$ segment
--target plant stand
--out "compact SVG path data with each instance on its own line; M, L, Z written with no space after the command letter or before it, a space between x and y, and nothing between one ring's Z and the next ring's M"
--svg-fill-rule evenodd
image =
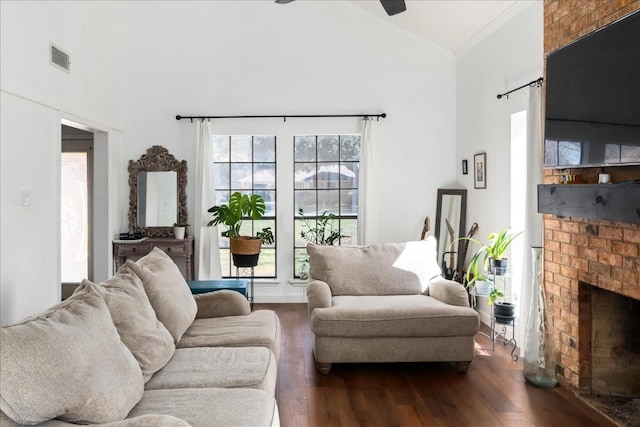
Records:
M510 320L501 320L497 319L494 313L493 304L491 307L491 330L490 337L492 341L492 350L495 350L495 342L502 342L505 346L508 344L513 346L511 353L511 357L513 361L517 361L519 357L515 352L517 345L515 338L515 317ZM508 328L511 327L511 338L508 338Z
M492 350L495 350L495 342L502 342L505 346L508 344L512 346L511 357L513 361L517 361L519 357L515 352L517 348L517 342L515 338L515 332L516 320L515 316L508 319L497 317L494 311L494 305L491 305L490 318L490 333L488 334L481 331L479 333L492 340ZM493 282L494 286L497 286L496 278L500 278L502 282L502 288L506 290L506 281L509 276L508 273L501 275L496 274L494 269L493 278ZM473 309L477 309L477 297L487 298L487 295L476 294L475 289L471 291ZM511 330L511 338L508 337L509 327Z
M240 267L236 266L236 279L246 278L249 282L247 298L250 304L251 310L253 310L254 306L254 267Z

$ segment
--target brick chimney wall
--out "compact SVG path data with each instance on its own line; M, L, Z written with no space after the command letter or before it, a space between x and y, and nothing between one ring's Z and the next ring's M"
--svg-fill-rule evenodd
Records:
M579 356L580 341L578 289L580 281L640 300L640 225L544 215L545 281L550 328L556 341L556 348L559 352L558 361L559 381L566 387L578 389L586 371L591 371L584 366L590 362L586 356ZM640 8L640 0L544 0L544 44L545 58L548 53L625 15ZM623 166L606 168L581 168L558 170L544 170L544 184L560 183L561 174L579 174L584 183L597 183L599 173L610 173L612 183L640 178L640 166ZM584 343L588 340L582 337Z

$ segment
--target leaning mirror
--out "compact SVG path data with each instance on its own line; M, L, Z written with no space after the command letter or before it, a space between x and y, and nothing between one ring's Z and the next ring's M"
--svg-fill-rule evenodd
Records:
M466 207L466 199L467 191L455 189L438 189L436 220L434 233L438 243L438 260L441 264L444 278L451 279L457 267L458 251L458 245L456 239L465 235Z
M130 160L128 165L130 190L129 209L129 227L131 231L150 237L171 237L173 233L173 223L178 222L186 222L186 182L187 166L185 160L179 161L162 146L153 146L136 161Z

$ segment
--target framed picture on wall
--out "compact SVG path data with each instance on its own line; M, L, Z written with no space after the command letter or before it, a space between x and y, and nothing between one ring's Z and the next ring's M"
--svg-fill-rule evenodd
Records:
M474 189L486 189L486 153L480 153L474 155Z

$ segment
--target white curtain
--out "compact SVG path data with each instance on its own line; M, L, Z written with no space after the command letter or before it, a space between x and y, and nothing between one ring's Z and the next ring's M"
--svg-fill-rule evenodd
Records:
M362 125L362 130L360 156L358 182L358 204L357 243L360 245L365 245L377 243L378 238L376 225L377 221L375 217L376 213L373 207L374 197L373 174L373 139L372 126L373 120L365 116Z
M213 157L213 145L211 123L203 120L198 123L197 144L195 211L193 229L196 245L195 264L196 278L200 280L219 279L221 275L221 268L219 254L218 232L217 227L208 227L207 223L211 220L211 214L206 211L215 204L215 186L213 168L214 164Z
M529 303L531 296L532 266L531 246L543 246L543 228L542 215L537 213L537 185L542 183L543 169L542 161L543 157L542 125L541 116L541 87L535 86L528 89L527 126L527 171L525 209L525 216L523 241L522 297L520 301L520 317L519 326L522 343L520 347L523 354L524 350L524 333L529 313Z

